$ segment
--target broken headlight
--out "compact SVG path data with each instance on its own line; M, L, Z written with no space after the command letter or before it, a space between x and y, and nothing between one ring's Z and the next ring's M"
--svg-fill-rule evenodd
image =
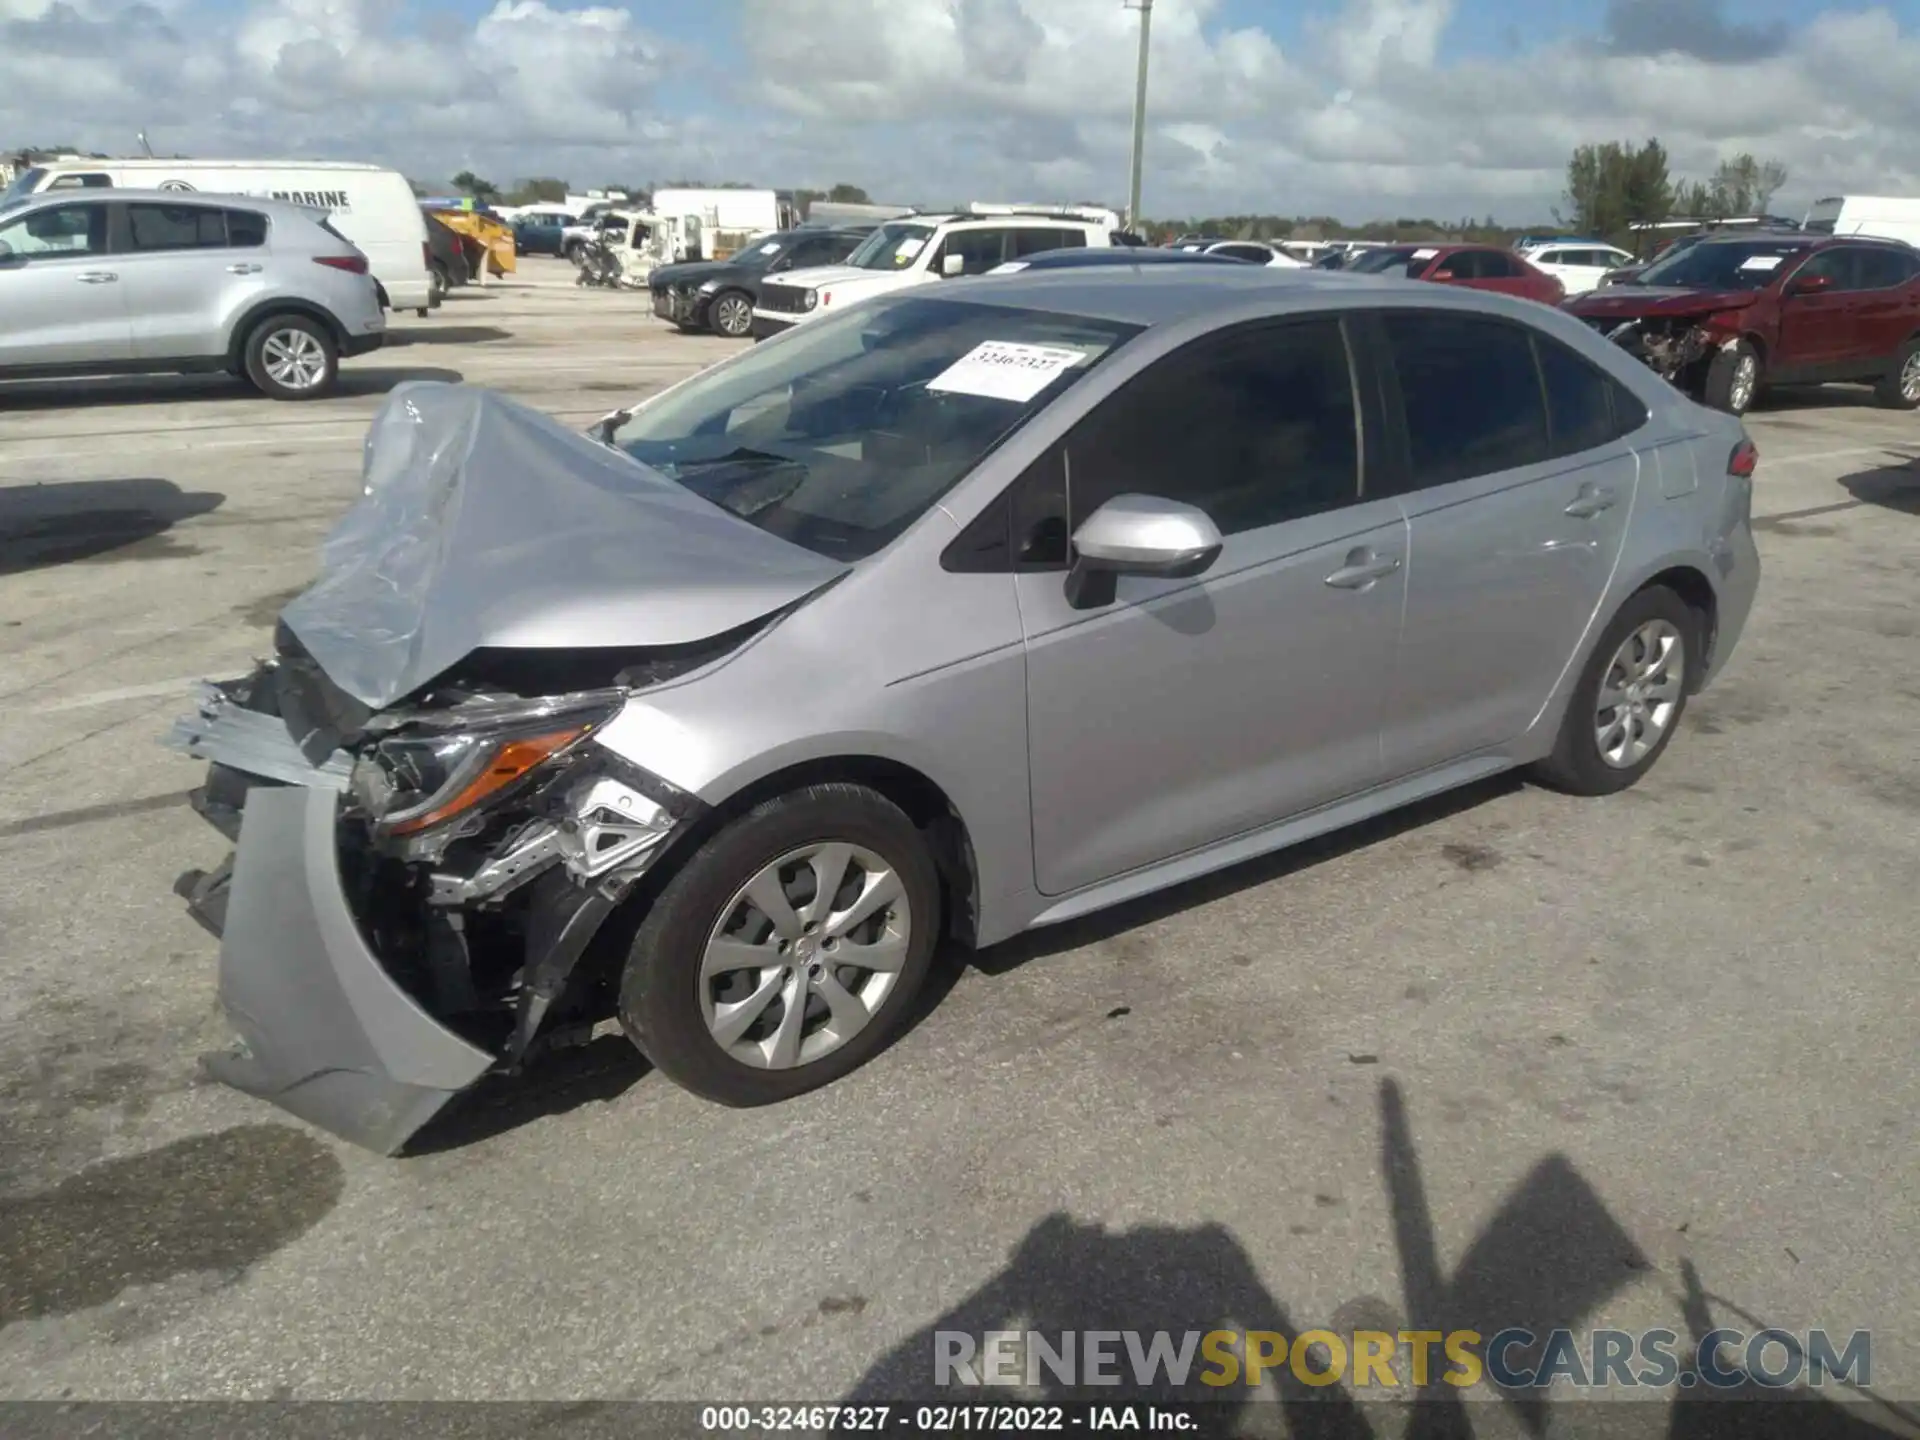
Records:
M523 783L564 757L618 712L625 699L623 692L604 693L525 702L482 704L405 721L361 752L354 765L349 792L356 806L383 835L408 837L483 810L523 788Z

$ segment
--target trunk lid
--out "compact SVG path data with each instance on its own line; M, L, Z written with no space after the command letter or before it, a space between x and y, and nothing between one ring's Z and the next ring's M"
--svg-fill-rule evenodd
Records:
M518 402L482 388L416 381L391 391L366 439L363 492L324 544L319 580L286 607L281 619L305 652L340 689L376 711L409 695L479 648L542 651L573 648L675 646L699 642L762 618L807 596L850 568L778 538L715 506L662 475Z

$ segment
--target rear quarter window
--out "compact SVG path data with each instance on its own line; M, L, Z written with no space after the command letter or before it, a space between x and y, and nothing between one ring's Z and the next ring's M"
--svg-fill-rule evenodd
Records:
M1638 429L1650 416L1644 404L1620 383L1554 339L1536 332L1532 339L1547 404L1550 433L1550 453L1555 459L1602 447Z
M269 226L266 216L258 212L239 210L225 211L227 232L227 242L230 247L243 248L259 247L265 244Z

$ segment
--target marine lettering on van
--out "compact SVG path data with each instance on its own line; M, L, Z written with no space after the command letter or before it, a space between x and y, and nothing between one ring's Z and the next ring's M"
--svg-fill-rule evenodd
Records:
M290 191L274 190L269 193L269 198L290 203L334 211L351 210L351 204L345 191Z

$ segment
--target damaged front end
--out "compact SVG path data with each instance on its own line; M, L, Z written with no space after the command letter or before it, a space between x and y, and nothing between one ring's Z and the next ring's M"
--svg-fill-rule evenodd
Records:
M702 810L701 803L594 740L632 692L622 687L533 698L441 688L413 703L366 715L346 734L309 717L354 706L298 655L268 661L244 681L205 688L199 710L178 724L171 743L211 765L194 806L238 845L220 871L183 877L180 888L195 916L221 937L220 996L241 1042L206 1062L214 1076L380 1153L393 1153L456 1095L490 1072L517 1072L539 1049L582 1039L613 1010L615 966L581 967L593 940L672 836Z
M1686 394L1698 395L1703 387L1706 371L1715 352L1738 339L1738 332L1728 333L1709 318L1693 317L1681 318L1659 317L1620 321L1608 326L1595 326L1608 338Z
M393 1154L453 1097L490 1072L519 1070L539 1048L581 1038L613 1011L618 964L583 964L608 917L704 806L601 742L601 732L634 695L722 661L847 569L760 530L616 451L491 391L421 382L395 388L368 431L362 494L326 541L319 578L283 612L272 657L244 679L208 686L167 742L210 766L194 806L236 844L219 869L185 875L175 889L220 941L220 996L241 1043L208 1063L215 1076L369 1148Z

